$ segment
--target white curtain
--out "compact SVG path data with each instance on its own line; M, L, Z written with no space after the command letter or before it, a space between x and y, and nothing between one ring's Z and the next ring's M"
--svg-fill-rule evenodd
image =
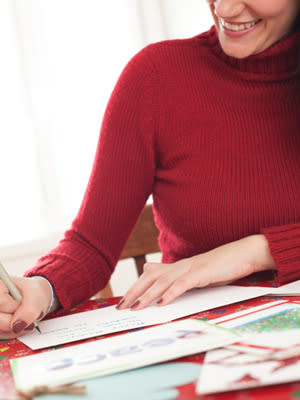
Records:
M76 213L81 201L91 169L103 113L110 94L117 79L124 66L134 54L148 43L166 39L189 37L206 30L212 23L206 0L0 0L1 71L0 76L0 105L1 109L0 128L0 160L1 182L0 211L0 254L22 254L42 238L59 236L68 226Z

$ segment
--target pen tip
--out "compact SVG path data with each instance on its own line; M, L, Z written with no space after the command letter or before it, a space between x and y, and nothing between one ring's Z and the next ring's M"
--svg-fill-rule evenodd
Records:
M36 325L35 327L37 331L41 334L42 333L39 327L39 326Z

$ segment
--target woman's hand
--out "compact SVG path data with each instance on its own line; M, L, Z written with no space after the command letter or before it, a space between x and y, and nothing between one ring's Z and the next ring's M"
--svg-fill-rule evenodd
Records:
M48 283L43 279L36 277L32 278L15 277L11 278L19 290L23 298L22 303L19 303L10 296L8 290L0 279L0 339L5 339L14 338L33 329L34 329L33 321L38 321L44 317L50 304L52 297L51 289Z
M123 309L131 306L131 309L136 310L142 309L158 298L157 304L162 305L167 305L190 288L201 287L216 286L226 284L258 271L269 269L276 269L275 264L269 250L266 238L262 235L254 235L221 246L205 253L170 264L154 263L146 263L144 267L144 273L122 299L117 307L119 309Z

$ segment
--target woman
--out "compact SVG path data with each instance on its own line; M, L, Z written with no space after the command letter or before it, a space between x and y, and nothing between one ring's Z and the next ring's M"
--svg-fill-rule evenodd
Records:
M217 0L208 2L216 24L210 31L189 39L168 41L148 46L135 56L123 71L109 102L104 118L96 156L88 187L79 212L71 227L57 247L39 261L36 267L27 272L27 278L14 278L23 294L23 303L19 306L0 285L0 337L13 337L33 328L32 321L59 307L67 308L88 298L106 285L128 236L149 194L153 194L156 222L160 231L160 243L164 263L148 263L142 276L123 298L118 308L141 309L157 298L158 305L165 305L190 288L224 284L255 272L269 269L274 270L279 285L300 277L300 168L299 153L300 147L299 126L300 122L299 59L300 29L298 25L300 0ZM50 281L54 290L53 303Z

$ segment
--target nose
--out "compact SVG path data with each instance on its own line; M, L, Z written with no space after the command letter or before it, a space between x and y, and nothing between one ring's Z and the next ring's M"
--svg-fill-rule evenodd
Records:
M246 7L244 1L240 0L217 0L213 2L215 10L215 12L218 17L231 19L240 15Z

